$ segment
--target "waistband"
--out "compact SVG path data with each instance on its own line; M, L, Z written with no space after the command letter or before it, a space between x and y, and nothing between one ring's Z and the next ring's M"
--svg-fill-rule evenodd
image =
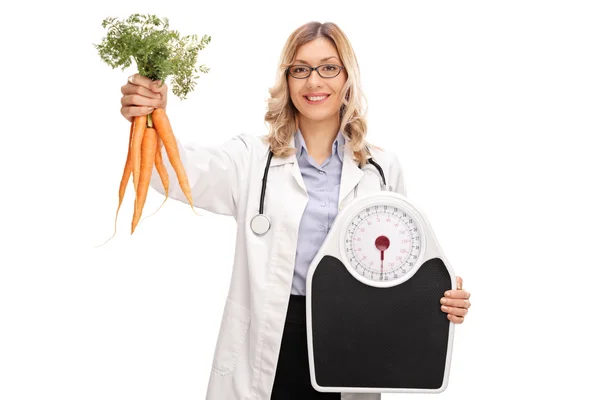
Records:
M306 296L300 295L290 294L290 296L286 318L286 323L301 324L306 325Z

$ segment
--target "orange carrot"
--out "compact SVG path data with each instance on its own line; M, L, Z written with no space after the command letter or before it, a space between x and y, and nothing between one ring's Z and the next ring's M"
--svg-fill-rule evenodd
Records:
M133 174L134 191L136 194L136 202L137 200L137 188L139 179L141 162L141 150L144 134L146 127L147 115L143 115L134 117L133 122L133 135L131 144L130 149L131 147L132 168Z
M169 192L169 179L168 172L163 163L162 156L162 141L157 137L157 146L155 158L155 167L161 179L162 184L165 192L165 198L161 206L167 201Z
M169 120L164 109L160 108L156 108L152 113L153 126L155 127L160 139L164 145L171 165L175 171L178 181L183 192L194 212L199 215L194 209L191 191L186 172L180 158L180 156L175 137Z
M155 167L161 179L162 184L165 192L165 198L158 209L155 212L148 216L144 217L140 223L144 221L146 218L150 217L160 210L165 203L168 199L169 189L169 179L168 172L163 163L162 156L162 142L158 136L157 141L156 140L157 145L155 157Z
M132 172L131 151L131 147L133 135L134 121L132 121L130 127L130 133L129 137L127 157L122 176L119 189L119 199L115 217L115 229L113 234L104 244L111 240L116 234L117 226L117 221L118 215L126 190L128 182L130 178Z
M155 129L151 127L145 127L141 148L139 180L137 185L136 198L132 223L131 234L133 234L135 229L139 222L147 196L151 176L155 160L155 156L157 147L157 133Z

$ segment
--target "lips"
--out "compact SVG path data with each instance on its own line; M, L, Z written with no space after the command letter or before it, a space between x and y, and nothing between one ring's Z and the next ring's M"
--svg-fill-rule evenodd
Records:
M322 97L324 96L329 97L330 94L328 93L310 93L302 96L306 98L313 97Z
M319 104L324 102L328 99L330 95L326 93L320 93L316 94L312 94L306 95L303 96L309 104ZM310 100L309 97L313 98L317 98L320 100Z

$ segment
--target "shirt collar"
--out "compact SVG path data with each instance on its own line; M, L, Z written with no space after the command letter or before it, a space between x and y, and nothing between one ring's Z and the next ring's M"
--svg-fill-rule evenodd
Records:
M340 129L332 145L332 154L335 153L341 161L343 161L345 140L345 139ZM297 158L304 154L308 154L305 141L301 133L300 129L298 129L295 134L294 138Z

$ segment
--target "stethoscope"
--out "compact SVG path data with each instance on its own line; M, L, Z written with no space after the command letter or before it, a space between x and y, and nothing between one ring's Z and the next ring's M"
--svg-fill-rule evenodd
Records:
M253 217L250 222L250 226L253 232L257 235L262 235L269 231L271 224L270 219L263 213L264 209L264 200L266 189L266 185L268 173L273 155L273 151L269 151L269 153L263 175L259 209L259 213ZM368 163L372 164L378 171L382 179L381 190L387 190L387 187L384 172L380 165L373 160L373 158L369 158ZM355 198L356 196L356 186L354 190Z

